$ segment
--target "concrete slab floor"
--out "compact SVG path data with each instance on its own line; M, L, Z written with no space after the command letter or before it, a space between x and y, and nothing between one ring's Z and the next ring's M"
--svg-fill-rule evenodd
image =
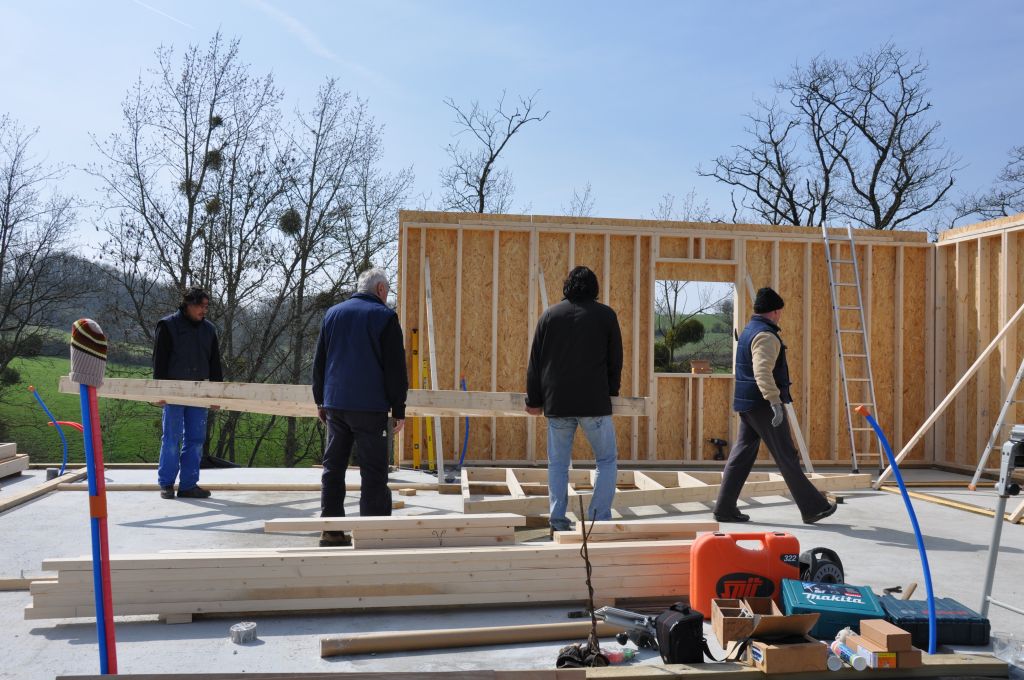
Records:
M242 618L200 619L185 625L165 625L150 617L123 617L117 623L119 669L123 673L467 670L472 669L552 668L560 643L319 659L319 637L356 632L562 622L571 606L558 606L246 617L258 623L259 642L241 646L230 643L228 628ZM112 492L108 494L111 550L115 553L191 549L313 545L313 534L263 534L262 521L276 517L315 516L318 508L318 492L221 492L206 500L162 500L156 492ZM781 497L756 499L742 507L753 519L746 525L723 525L724 531L787 531L797 536L803 549L820 546L837 550L845 565L847 581L876 589L919 582L915 599L924 597L923 578L913 534L900 496L883 492L844 492L845 501L835 516L818 525L804 526L792 501ZM22 609L31 601L27 592L0 593L0 648L5 652L0 678L37 679L99 672L95 624L87 620L24 621ZM0 514L0 579L38 573L43 558L90 554L86 493L62 490ZM914 502L927 545L935 592L978 609L992 519L924 502ZM1004 525L993 597L1024 607L1024 525ZM220 469L202 471L203 482L318 482L319 470ZM461 497L422 492L403 498L407 506L395 514L458 512ZM709 509L699 503L666 508L638 508L626 516L673 516L709 519ZM994 607L990 612L994 631L1024 631L1024 616ZM927 488L923 492L988 505L994 492ZM153 470L110 470L106 476L111 482L153 482ZM3 496L44 480L44 471L37 469L15 483L5 479ZM432 481L431 475L402 470L391 477L411 482ZM639 663L659 663L657 652L641 652ZM357 493L348 497L348 510L357 514ZM352 471L348 482L358 483L358 472ZM918 470L905 475L914 480Z

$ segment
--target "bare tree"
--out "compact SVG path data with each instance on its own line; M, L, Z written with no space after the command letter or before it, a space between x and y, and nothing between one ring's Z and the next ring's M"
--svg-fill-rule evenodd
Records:
M754 141L735 147L733 154L716 158L712 169L697 171L733 187L741 200L734 213L735 220L741 207L767 223L818 226L841 222L876 229L895 229L915 225L921 217L941 204L953 185L957 161L939 137L940 123L930 119L932 106L925 83L928 64L889 43L850 62L818 57L804 68L796 67L788 79L775 85L780 94L788 98L788 105L759 103L747 132Z
M538 115L534 113L534 96L520 97L517 105L509 112L505 107L504 91L495 109L487 112L474 100L466 110L449 97L444 102L455 114L456 136L468 135L474 140L472 149L465 149L456 141L445 148L452 164L441 171L442 209L466 212L487 213L500 213L509 210L514 192L511 175L508 170L497 166L498 159L509 142L527 123L544 121L550 111Z
M994 219L1024 212L1024 145L1013 147L1009 153L1009 159L990 189L984 193L968 195L956 202L954 222L974 214L982 219Z
M358 274L376 263L385 266L394 256L397 210L412 188L413 176L410 168L391 175L381 170L382 132L363 102L342 91L334 79L328 79L318 92L315 105L308 113L297 112L297 130L290 139L290 153L295 159L290 168L286 198L289 207L279 217L279 229L289 255L283 262L283 274L292 284L288 305L288 341L281 377L296 384L308 378L319 321L326 309L354 290ZM287 467L312 454L317 440L308 433L303 436L295 418L287 419L284 462Z
M45 334L43 323L64 310L70 311L70 304L83 287L78 261L70 255L70 238L75 216L73 199L57 192L57 186L66 173L60 166L49 166L33 157L29 149L38 132L26 130L6 114L0 117L0 390L19 381L20 376L10 365L13 359L38 352Z
M593 195L591 183L588 180L582 192L574 187L573 194L568 207L563 206L562 210L565 215L577 217L590 217L594 214L595 199Z
M101 226L110 238L104 247L104 256L119 273L128 298L118 311L134 316L144 340L151 340L154 313L169 303L169 297L191 285L212 286L214 250L209 245L210 231L219 214L215 206L224 201L217 175L224 167L226 149L237 148L251 131L250 122L275 106L280 98L270 75L255 79L238 57L238 40L226 41L218 31L203 50L197 45L188 46L177 66L172 48L162 47L156 51L158 66L151 73L151 82L140 77L129 92L122 107L123 129L102 141L94 136L94 144L106 161L89 171L103 181L107 218ZM133 286L142 278L163 282L167 287ZM160 292L157 301L145 296Z

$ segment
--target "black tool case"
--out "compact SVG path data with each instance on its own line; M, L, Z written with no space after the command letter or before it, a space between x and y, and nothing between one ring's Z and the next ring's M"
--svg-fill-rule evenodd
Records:
M975 611L950 598L935 598L937 629L937 644L972 645L983 646L989 644L990 632L990 622ZM888 594L880 598L888 619L895 625L911 633L914 646L923 649L927 649L929 638L928 608L926 600L900 600Z

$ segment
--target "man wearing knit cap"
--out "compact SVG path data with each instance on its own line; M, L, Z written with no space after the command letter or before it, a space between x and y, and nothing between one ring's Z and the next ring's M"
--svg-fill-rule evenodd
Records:
M154 379L221 382L223 378L216 328L205 318L209 305L209 294L201 288L192 288L185 293L177 312L161 319L157 326L153 356ZM206 438L207 408L160 403L163 407L163 430L158 470L158 479L162 498L171 499L175 497L174 484L180 473L177 496L181 498L209 498L210 492L198 486L201 459Z
M733 408L739 414L740 422L737 440L725 465L719 494L714 511L715 519L720 522L746 522L751 518L737 509L737 499L756 459L762 440L777 464L805 522L811 524L831 515L836 511L836 504L828 501L810 482L803 472L786 420L784 405L792 402L786 348L781 340L779 322L784 304L783 299L773 289L766 287L758 290L754 302L754 313L738 340L735 364L735 386Z

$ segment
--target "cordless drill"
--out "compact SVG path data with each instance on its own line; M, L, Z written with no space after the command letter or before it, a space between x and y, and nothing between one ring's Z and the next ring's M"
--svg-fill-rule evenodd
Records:
M706 441L716 447L716 452L714 456L714 460L725 460L724 448L728 446L728 442L725 440L717 438L710 438Z

